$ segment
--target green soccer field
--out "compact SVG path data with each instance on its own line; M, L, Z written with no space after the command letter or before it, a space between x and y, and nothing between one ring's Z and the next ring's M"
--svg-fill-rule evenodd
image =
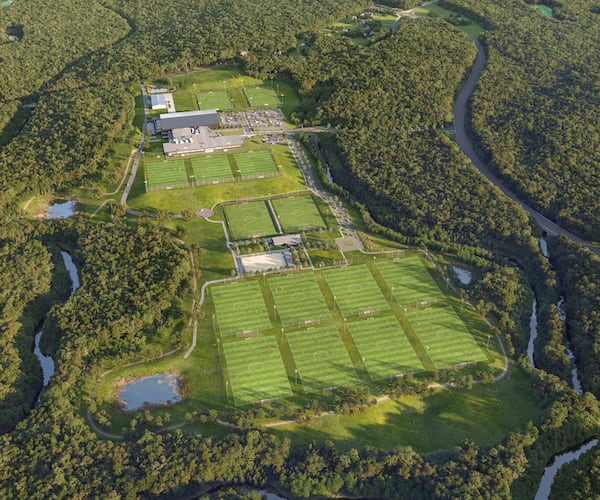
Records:
M266 399L290 396L292 391L279 350L276 339L271 336L223 343L230 389L233 396L235 405L239 406Z
M271 202L284 232L289 233L312 229L326 229L326 225L318 209L313 200L310 196L297 196L274 199Z
M233 175L227 154L216 154L215 155L211 155L192 158L190 159L194 176L197 183L215 182L222 181L228 181L233 180Z
M271 329L271 323L258 281L242 281L233 283L221 284L211 286L211 291L215 312L213 327L216 326L221 336L235 335L239 333L258 330Z
M227 91L210 91L195 94L198 104L199 109L203 110L214 109L221 111L229 111L233 110L233 105L230 97Z
M248 239L276 234L277 232L275 228L270 214L264 201L251 202L224 206L224 211L232 240Z
M156 162L145 162L146 174L149 189L167 189L188 187L189 185L185 164L183 159L173 159Z
M260 178L260 176L270 176L277 175L278 170L269 151L265 150L259 150L257 151L251 151L244 153L238 153L233 155L236 163L238 172L242 178L248 177L253 178Z
M350 358L335 325L317 328L311 328L286 335L298 372L299 378L306 392L313 392L327 387L349 385L360 383Z
M282 105L282 101L281 97L274 89L265 87L255 87L253 88L245 88L244 91L251 107L256 108L279 107Z
M400 306L412 306L424 301L437 301L444 300L445 296L436 283L418 256L412 256L399 259L389 260L378 260L375 265L391 289L393 286L393 296Z
M344 316L354 315L368 311L378 311L391 308L388 303L370 271L366 265L359 265L342 268L339 268L322 271L325 277L333 295L337 306Z
M407 317L410 323L426 350L430 359L438 369L451 368L458 364L466 362L474 362L486 360L485 355L462 320L451 306L434 307L409 311Z
M424 367L398 322L394 316L385 316L346 323L348 328L358 349L364 364L373 380L383 379L401 374L423 371Z
M312 272L308 272L269 278L268 283L270 289L277 307L277 312L283 325L296 325L300 322L326 319L330 319L331 315L330 311L326 304L319 287Z

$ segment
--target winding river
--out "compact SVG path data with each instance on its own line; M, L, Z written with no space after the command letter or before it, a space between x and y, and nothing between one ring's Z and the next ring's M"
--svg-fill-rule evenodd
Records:
M40 342L43 332L42 330L35 335L34 354L37 356L42 368L43 376L43 387L47 386L51 377L54 373L55 365L51 356L43 354L40 349ZM75 291L79 288L80 284L76 266L74 264L70 254L64 251L61 251L61 255L72 282L71 292L70 296L74 295Z

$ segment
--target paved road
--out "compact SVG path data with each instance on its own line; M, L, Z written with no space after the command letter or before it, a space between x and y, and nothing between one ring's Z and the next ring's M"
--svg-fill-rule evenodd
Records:
M508 189L489 169L474 150L465 130L465 118L468 101L473 92L486 61L484 50L480 43L475 41L478 53L476 61L471 73L456 101L454 108L454 126L457 142L462 150L483 175L495 185L509 198L517 203L525 210L530 213L544 231L551 235L564 235L569 239L586 247L596 254L600 256L600 248L595 246L561 227L520 200L517 195Z

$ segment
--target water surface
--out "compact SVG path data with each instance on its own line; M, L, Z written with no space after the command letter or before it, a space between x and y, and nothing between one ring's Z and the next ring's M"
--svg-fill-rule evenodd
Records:
M72 217L75 213L76 200L70 200L60 203L55 203L49 206L47 212L46 219L50 220L55 219Z
M469 270L465 268L459 266L453 265L450 267L453 272L460 282L464 285L468 285L472 283L473 273Z
M179 391L177 376L170 372L168 372L142 378L135 379L122 386L119 392L119 399L126 411L133 411L138 410L147 406L159 406L171 404L181 401L181 395Z

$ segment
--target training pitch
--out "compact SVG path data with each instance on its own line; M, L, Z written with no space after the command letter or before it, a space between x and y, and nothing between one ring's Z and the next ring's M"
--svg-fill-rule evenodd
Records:
M224 206L224 211L232 241L238 240L256 238L275 234L277 233L265 201L244 203Z
M167 160L156 162L145 161L147 185L149 190L171 189L189 187L188 178L184 161L183 159L175 159L173 160Z
M227 91L209 91L195 94L198 104L199 109L203 110L214 109L221 111L230 111L234 109L231 99Z
M250 106L254 108L278 107L282 105L282 98L276 93L274 89L262 87L256 87L254 88L245 88L244 91Z
M287 233L298 232L303 230L326 229L326 225L319 211L312 198L308 196L296 196L274 199L271 202L284 232Z
M260 151L249 151L251 152L233 154L239 175L243 178L259 178L263 176L273 176L278 175L278 170L269 151L265 150Z
M212 155L191 158L191 162L193 173L196 183L200 184L205 183L215 183L229 181L233 181L233 174L229 162L228 155L222 154Z

